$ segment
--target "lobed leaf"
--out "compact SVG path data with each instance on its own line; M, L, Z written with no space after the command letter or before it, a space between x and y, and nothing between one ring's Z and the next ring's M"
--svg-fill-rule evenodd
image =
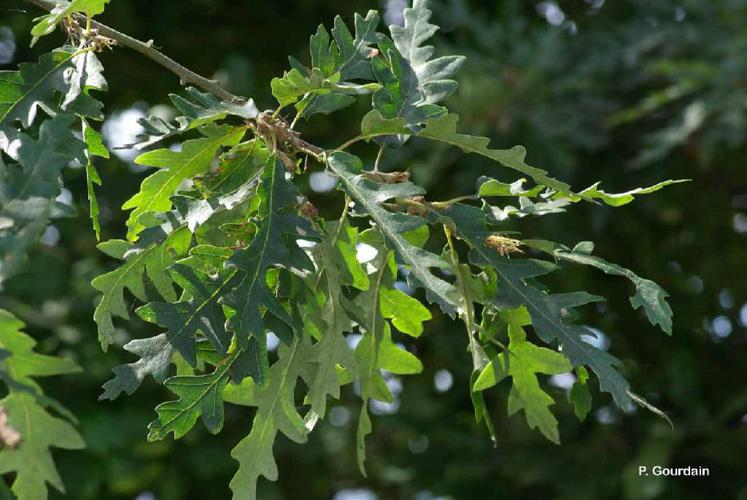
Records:
M129 395L133 394L139 387L147 375L151 375L157 382L162 383L166 379L173 352L173 348L168 341L166 334L161 334L150 338L133 340L124 345L125 350L140 357L136 362L118 366L113 369L114 377L103 385L104 392L99 396L99 400L114 400L123 392Z
M376 29L380 20L377 11L369 11L365 18L356 13L354 18L355 37L349 30L339 15L335 18L332 39L324 26L320 25L316 33L310 40L310 47L312 68L310 70L291 57L292 69L281 78L272 79L271 85L274 95L282 107L295 103L298 116L307 118L317 113L328 114L346 107L356 101L354 96L374 92L380 87L376 84L357 84L350 80L373 80L370 59L376 51L370 46L376 43Z
M388 116L375 108L364 116L361 128L361 138L367 140L379 137L393 135L412 135L449 144L458 147L468 153L479 154L497 162L506 167L517 171L532 178L535 182L566 196L572 196L573 194L569 185L548 176L547 171L525 164L526 149L522 146L515 146L508 150L490 149L489 144L490 140L486 137L473 136L457 133L457 126L459 118L457 114L445 114L441 116L431 117L424 121L425 125L420 131L413 131L409 129L407 120L397 116Z
M379 184L370 180L362 174L362 161L355 156L342 152L335 152L328 156L327 163L329 170L341 179L343 189L379 227L393 247L398 256L411 270L407 280L413 288L424 287L428 301L437 303L445 313L453 316L457 305L456 290L451 284L435 275L433 269L448 269L448 263L436 255L408 241L404 234L424 226L427 222L420 217L390 212L381 204L393 198L415 196L423 194L423 190L411 183Z
M47 483L64 493L64 486L55 466L50 448L79 449L84 447L84 442L73 425L62 419L52 416L44 406L53 406L59 412L70 415L64 408L53 400L45 397L33 378L80 372L80 368L71 360L38 354L33 351L36 341L21 331L25 324L8 312L0 309L0 377L7 386L8 394L0 401L0 405L7 417L6 427L16 433L18 440L14 445L7 443L0 448L0 474L15 473L11 491L19 498L48 498Z
M580 421L584 421L591 409L592 401L591 395L587 384L589 376L587 371L584 367L580 366L575 369L577 378L568 396L577 417Z
M230 292L223 296L221 302L237 312L228 321L228 328L236 333L239 345L244 349L253 337L263 350L265 342L265 327L261 308L297 330L298 325L268 288L266 278L267 269L274 266L283 266L289 269L312 271L313 265L307 256L299 250L295 239L313 237L313 230L306 220L296 214L298 195L295 187L286 177L286 169L274 155L269 158L260 188L261 203L258 212L259 221L256 235L249 245L234 252L225 265L239 272L238 282ZM292 241L287 241L286 236L290 236Z
M186 87L184 96L170 93L169 97L173 104L182 115L176 117L176 125L172 124L157 116L151 116L139 119L138 123L144 130L136 136L136 142L123 147L142 149L152 146L164 140L223 119L230 115L245 119L252 119L257 117L259 113L255 103L251 98L245 102L235 103L221 101L211 94L201 92L192 87Z
M96 168L93 162L93 156L109 159L109 152L103 142L101 135L87 123L86 119L82 120L83 126L83 137L86 144L86 182L90 216L97 240L100 240L101 227L99 220L99 204L95 192L94 185L102 186L102 181Z
M496 384L506 377L512 378L512 386L508 400L508 412L509 416L523 409L529 428L538 428L543 435L556 444L560 443L557 421L548 408L555 402L539 385L537 374L555 375L571 371L571 366L566 356L554 350L538 347L527 341L523 327L532 323L525 309L501 311L508 319L509 344L507 352L499 353L482 371L473 386L473 390L484 390Z
M206 173L221 146L234 146L240 141L246 131L243 127L215 126L202 129L206 137L185 142L180 152L167 149L162 149L142 154L134 161L141 165L156 167L160 169L142 182L140 191L123 204L122 209L133 209L127 221L128 231L128 239L135 240L144 227L138 219L143 213L165 211L172 208L171 197L183 181L196 175Z
M464 56L447 56L431 59L434 48L422 45L434 35L438 27L429 23L431 12L427 7L427 0L414 0L413 7L404 9L404 26L390 26L391 40L380 34L378 44L381 56L373 60L373 68L377 80L383 87L373 95L373 106L386 118L403 118L407 128L416 133L425 121L445 114L447 109L437 104L453 94L457 87L457 82L451 79L463 64ZM407 136L401 136L394 141L400 145L405 142Z
M281 346L279 352L279 360L271 367L266 387L257 388L256 397L257 412L253 420L251 432L231 451L231 456L239 462L239 469L229 484L235 500L256 500L256 481L262 476L272 481L277 480L278 470L273 454L274 442L279 431L294 442L302 443L307 439L303 419L297 412L294 393L298 381L300 377L303 364L297 361L304 359L307 347L298 336L289 347Z
M63 168L70 162L82 160L84 144L73 136L70 127L74 119L71 115L63 114L44 122L40 127L38 140L22 132L18 134L18 148L12 155L18 163L0 163L0 179L2 186L0 193L0 283L15 273L26 259L28 248L38 241L51 218L70 214L69 208L55 200L61 192L60 180Z
M160 404L155 408L159 418L149 424L148 441L161 440L173 431L175 440L181 438L194 426L198 417L201 417L208 431L214 434L218 433L223 425L224 404L222 395L228 380L229 368L235 358L235 354L223 360L212 373L203 375L189 375L172 377L166 380L165 386L179 396L178 400Z
M571 250L560 244L538 240L525 240L526 244L546 251L558 259L594 267L608 274L626 277L635 285L636 293L629 299L633 309L643 308L649 321L653 325L658 325L665 333L672 335L672 320L673 312L667 301L668 293L653 281L640 277L633 272L618 265L607 261L599 257L591 255L594 247L593 242L582 242L578 244Z
M17 430L22 440L16 448L4 447L0 453L0 474L14 472L16 476L11 489L20 498L39 499L48 498L47 483L64 493L65 489L55 465L50 451L52 447L72 450L84 448L85 444L80 435L72 425L66 421L51 415L32 395L22 392L15 392L0 400L0 404L8 414L8 425Z
M93 54L79 52L73 47L63 47L40 57L37 63L20 63L18 71L0 71L0 129L12 127L17 120L23 128L29 128L33 122L40 107L51 116L66 112L73 112L97 119L102 119L101 104L86 93L88 89L102 90L106 87L101 72L101 65Z
M89 18L104 12L106 4L111 0L72 0L72 2L65 0L54 0L55 5L49 13L36 19L36 23L32 28L31 33L33 37L31 42L31 46L35 45L38 39L53 32L56 26L65 18L75 13L83 13Z
M595 372L600 382L600 389L611 394L617 405L626 410L632 408L632 401L628 393L630 385L615 368L621 364L618 359L584 341L582 336L588 333L586 328L566 323L562 310L568 306L567 297L548 294L531 285L528 280L548 273L558 268L550 263L531 259L509 259L500 255L495 249L489 246L487 239L492 233L486 225L480 209L460 204L456 204L441 211L441 215L432 217L448 226L471 247L470 259L473 264L493 269L498 278L498 296L493 299L498 306L515 308L524 305L528 311L535 331L545 343L558 342L573 366L586 365Z
M110 240L100 244L96 247L111 257L124 261L117 269L97 277L92 282L92 287L103 294L94 312L94 319L98 326L99 339L105 351L113 340L114 334L113 316L129 319L128 308L124 300L124 290L128 289L138 300L147 301L146 286L146 274L161 296L170 301L175 301L177 297L172 281L165 269L175 262L177 257L186 252L191 236L186 227L179 227L172 232L161 235L161 240L150 241L144 238L138 245L121 240Z
M182 300L174 303L166 302L151 302L137 310L138 315L147 321L158 324L167 329L167 340L182 356L190 365L195 366L197 362L195 343L197 332L203 333L222 357L227 355L231 337L225 327L226 320L222 307L218 302L221 297L237 284L238 280L235 272L223 273L223 275L212 276L188 264L189 259L174 263L168 270L172 278L186 293Z

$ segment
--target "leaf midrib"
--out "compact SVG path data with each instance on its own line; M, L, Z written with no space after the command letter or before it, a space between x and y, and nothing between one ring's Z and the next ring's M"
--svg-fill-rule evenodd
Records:
M141 214L150 210L153 205L163 197L163 193L166 187L178 176L174 174L179 174L196 162L199 159L210 149L220 147L225 141L230 136L237 133L237 129L231 129L229 132L210 141L187 161L183 163L175 169L169 168L162 170L158 172L167 172L172 175L160 185L155 194L149 197L147 203L143 204L138 204L132 214L136 213ZM171 206L170 200L167 205ZM142 190L138 195L144 192ZM159 173L157 172L151 175ZM135 219L133 222L137 222Z
M13 102L8 109L0 119L0 122L4 122L7 117L16 107L20 102L25 100L41 83L45 81L62 66L71 60L75 55L75 53L67 53L68 57L62 60L55 65L30 87L27 92L23 93L20 98Z

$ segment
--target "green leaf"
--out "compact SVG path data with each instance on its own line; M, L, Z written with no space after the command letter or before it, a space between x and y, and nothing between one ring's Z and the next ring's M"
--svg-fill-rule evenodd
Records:
M332 79L325 78L318 68L313 68L307 77L298 70L294 68L284 74L282 78L275 78L270 82L273 95L278 101L282 108L295 103L308 94L317 94L321 95L328 94L333 92L349 96L366 95L378 90L380 86L375 83L361 84L342 82L338 82L336 77ZM300 110L307 105L306 103Z
M322 222L325 236L312 250L312 256L315 264L325 282L330 299L341 300L343 286L349 286L361 290L367 290L370 284L368 276L364 268L357 258L357 246L360 241L360 236L357 228L346 222ZM336 302L334 300L329 304L324 304L327 323L331 323L337 319L348 317L342 308L335 307Z
M238 283L236 272L225 272L220 275L212 276L189 264L189 258L171 265L169 272L172 278L188 294L179 302L152 302L139 308L137 312L139 316L148 321L167 328L167 340L182 356L190 365L195 366L197 361L196 357L195 340L198 332L204 334L222 358L227 355L232 336L225 329L226 318L218 301L225 293Z
M653 193L667 186L684 182L689 182L689 180L667 180L648 187L634 189L620 193L607 193L602 190L598 189L599 183L594 184L576 194L546 192L541 196L551 201L560 202L566 204L575 203L581 201L590 201L598 199L611 206L618 207L632 202L636 196ZM485 176L478 178L478 197L507 196L520 196L534 198L547 188L541 185L537 185L530 189L526 190L522 187L526 179L520 179L513 183L507 184Z
M67 91L61 106L63 110L71 112L97 120L103 120L102 104L89 95L91 90L107 91L108 86L103 74L104 68L95 53L91 51L84 51L73 57L72 61L75 67L75 71L71 72Z
M373 66L377 81L382 84L382 88L373 95L373 106L387 118L403 118L411 131L416 132L420 125L428 119L440 116L446 113L446 108L436 105L454 93L457 87L457 82L451 79L463 64L464 56L444 56L432 60L433 47L421 45L434 35L438 27L429 23L431 13L425 0L415 0L413 7L404 10L404 26L390 26L392 41L383 35L379 37L378 44L381 56L374 59ZM401 138L396 141L401 145L407 139Z
M497 439L494 425L486 404L483 392L482 391L474 390L474 385L480 373L479 371L472 371L470 378L470 396L475 416L476 423L485 422L489 434L494 446L497 446Z
M325 78L331 78L335 81L360 80L372 80L373 76L370 59L375 53L371 46L375 44L377 40L376 29L380 21L379 13L371 9L364 19L358 12L354 15L355 37L349 30L340 16L335 17L332 33L334 40L330 39L329 34L322 24L319 27L316 34L311 36L310 45L312 67L318 69ZM300 72L308 74L311 72L291 57L291 65Z
M223 398L226 403L229 403L242 406L257 406L256 394L260 386L253 379L245 378L239 383L229 382L224 389Z
M379 110L375 109L368 112L363 118L361 124L361 136L367 140L380 136L406 134L410 133L404 118L385 118Z
M157 382L162 383L166 379L173 352L173 348L169 342L166 334L161 334L154 337L143 339L135 339L124 345L124 349L140 357L137 362L118 366L113 369L115 376L103 385L104 392L99 396L99 400L114 400L123 392L129 395L133 394L139 387L146 376L151 375Z
M378 367L391 373L401 375L416 374L422 372L423 368L422 362L415 356L403 348L398 346L392 341L391 330L388 323L383 324L383 333L379 347L378 362Z
M342 80L346 81L355 79L368 80L373 79L370 60L372 55L372 45L376 43L376 29L379 25L380 19L378 12L370 9L364 19L358 12L354 16L355 38L350 32L340 16L335 17L332 33L339 51L339 63L336 69L340 74Z
M259 175L268 159L266 149L250 145L248 149L242 145L226 155L220 165L223 173L200 178L200 184L206 193L206 199L197 199L179 196L171 199L177 206L176 210L163 214L145 213L138 221L148 228L142 231L139 242L135 244L114 240L100 245L101 249L113 257L126 260L117 270L97 278L93 283L94 287L102 292L103 296L94 316L99 326L99 336L107 346L115 332L111 318L112 314L126 318L128 309L124 303L123 292L126 287L140 300L146 301L144 278L146 272L157 290L166 301L173 302L177 299L172 283L172 277L164 270L186 253L192 238L190 230L196 230L202 239L206 233L198 228L210 220L209 229L216 229L222 216L230 215L232 210L238 210L242 218L252 214L243 204L254 197ZM219 256L221 266L227 255ZM235 239L226 244L234 245ZM195 247L193 254L201 249Z
M459 118L457 114L449 114L429 120L417 136L450 144L461 148L464 152L479 154L530 177L537 183L564 194L572 193L569 185L548 176L546 171L529 165L525 163L526 149L522 146L516 146L507 150L489 149L490 140L486 137L479 137L457 133L457 126Z
M508 401L508 412L509 416L523 409L529 428L537 428L550 440L559 445L558 423L548 407L555 401L540 387L537 373L552 375L564 373L572 369L567 357L556 351L535 346L526 340L526 334L522 327L530 324L529 318L525 311L505 311L501 313L508 316L508 327L509 339L508 352L499 354L483 370L474 384L474 390L484 390L496 384L506 377L511 377L512 385Z
M282 108L294 103L310 92L321 90L324 83L324 79L322 74L318 69L310 73L308 77L304 76L299 70L295 68L284 74L282 78L274 78L271 82L271 87L272 93Z
M481 210L462 204L455 204L433 216L433 220L446 224L471 247L470 259L473 264L492 269L498 277L498 296L491 300L498 306L514 308L524 305L530 314L534 329L539 337L547 344L558 342L573 366L586 365L594 371L599 379L601 390L610 393L619 407L630 410L632 402L628 393L629 384L615 368L621 364L619 360L610 354L591 345L583 340L582 336L589 333L585 328L566 323L562 310L568 305L565 297L546 293L532 285L528 280L548 273L558 268L550 263L532 259L509 259L500 255L486 240L492 233L486 225Z
M175 440L181 438L193 427L199 417L201 417L208 431L216 435L222 429L224 409L223 392L228 380L229 369L235 357L235 353L221 362L212 373L198 376L175 376L166 380L165 386L179 396L178 400L160 404L155 408L159 418L149 424L148 441L161 440L173 431Z
M365 19L355 13L355 38L350 32L340 16L335 17L332 40L324 25L319 26L317 32L310 38L310 47L312 67L310 70L291 58L292 70L284 74L283 78L275 78L271 83L273 94L282 107L295 103L298 116L307 118L317 113L328 114L346 107L355 102L354 95L367 94L378 89L379 84L356 84L349 80L373 80L370 59L374 53L371 47L376 41L376 28L379 23L379 14L375 11L369 11Z
M690 181L689 179L681 179L679 180L666 180L645 188L637 188L621 193L606 193L605 191L598 189L600 183L598 182L587 188L581 191L576 195L572 195L568 198L574 202L582 199L589 200L598 199L613 207L618 207L632 202L636 196L653 193L667 186Z
M254 101L250 99L245 102L232 103L218 100L213 94L201 92L192 87L187 87L185 91L186 97L175 94L168 95L174 105L188 123L188 129L193 129L224 118L230 115L245 119L255 119L259 113Z
M36 19L37 24L32 27L31 33L33 37L32 39L31 46L35 45L39 38L52 33L57 25L66 17L78 12L85 14L89 18L104 12L106 4L111 0L72 0L72 3L65 0L53 0L57 4L49 13Z
M452 271L455 275L460 297L459 315L465 326L468 339L468 350L472 359L472 371L470 375L470 396L473 407L476 423L484 422L494 445L497 441L495 430L482 393L474 389L475 382L481 371L488 363L488 357L482 345L478 342L477 337L486 328L481 328L476 325L475 308L474 303L485 303L487 285L473 276L471 270L467 264L460 263L458 255L453 245L452 234L449 228L444 228L447 239L447 248L444 252L452 262ZM483 308L483 323L488 319L488 309Z
M197 128L223 119L230 115L246 119L252 119L257 117L259 113L254 101L250 99L242 103L233 103L221 101L211 94L201 92L194 88L186 87L184 97L177 94L169 94L170 100L182 115L175 117L176 125L172 124L157 116L151 116L137 120L143 131L136 136L136 142L126 145L127 148L133 147L139 149L144 149L164 140Z
M327 397L331 396L335 399L339 399L341 383L338 371L338 366L350 372L356 372L356 361L343 333L338 327L326 331L320 340L314 344L305 361L312 365L312 374L304 377L307 381L309 389L308 400L312 409L319 418L324 418L327 406Z
M217 173L198 178L198 185L208 199L214 199L229 210L238 204L254 197L262 174L269 160L270 152L256 139L236 146L223 155Z
M419 337L423 331L423 322L430 320L432 317L431 313L417 300L409 296L400 290L396 289L382 289L380 293L380 299L382 314L387 318L391 320L393 325L400 331L414 337Z
M297 412L294 392L304 364L297 361L304 359L306 347L297 336L289 347L282 345L279 350L279 360L270 368L269 380L265 387L258 388L256 396L257 410L250 434L241 441L231 452L231 456L239 462L239 470L229 484L236 500L255 500L257 479L262 476L274 482L278 477L278 470L273 454L274 441L279 431L294 442L301 443L306 441L306 432L302 416Z
M60 115L41 124L38 140L20 132L18 136L19 148L10 156L18 162L0 162L0 179L3 185L0 198L0 283L18 271L27 258L27 250L31 245L36 244L51 218L69 214L69 208L55 200L61 191L60 181L62 170L72 160L83 160L83 143L74 137L70 128L74 118L70 115Z
M2 360L2 371L15 382L26 385L33 385L31 377L40 377L76 373L81 371L80 367L71 360L38 354L32 350L36 344L35 340L21 331L25 324L7 311L0 309L0 349L11 354Z
M633 272L618 265L607 261L599 257L591 255L594 247L593 242L580 242L572 251L560 244L552 244L549 253L559 259L594 267L608 274L626 277L635 285L636 293L629 299L633 309L643 308L649 321L652 325L658 325L665 333L672 335L672 322L673 312L667 301L668 293L655 282L640 277ZM535 240L528 240L524 243L532 246ZM546 251L547 246L538 248Z
M41 56L37 63L20 63L18 71L0 71L0 129L12 126L17 119L24 128L29 128L33 122L39 108L52 116L65 112L76 112L97 119L101 119L101 104L84 92L88 88L101 88L103 79L97 69L101 66L92 67L91 61L96 59L92 54L79 54L74 48L65 47Z
M370 264L374 269L370 277L371 287L362 291L351 301L346 302L346 308L354 320L361 328L363 336L354 350L356 359L358 380L360 387L360 395L363 402L358 424L357 439L358 464L361 473L365 475L365 436L373 430L367 411L369 398L385 402L392 402L392 395L381 372L382 369L395 374L412 374L421 372L423 367L421 362L412 354L394 344L392 340L390 327L383 315L381 300L383 289L392 289L397 270L393 252L386 247L383 235L374 229L364 234L363 241L378 250L376 256Z
M363 336L354 350L358 372L358 380L362 402L356 434L357 461L360 472L366 477L365 463L366 457L365 439L372 431L372 426L368 412L368 399L375 399L386 402L392 402L392 395L380 371L380 347L384 337L385 320L381 314L379 302L381 284L387 273L391 274L391 251L387 250L381 245L377 245L378 252L374 264L376 268L371 281L372 286L358 295L348 308L363 330Z
M21 440L16 448L4 447L0 453L0 474L14 472L16 476L11 489L19 499L47 499L47 482L64 494L64 486L55 466L50 449L53 447L72 450L84 448L85 444L80 435L72 425L64 420L54 417L43 408L31 394L17 391L0 400L0 407L4 408L8 415L8 424L20 434Z
M580 421L584 421L591 409L592 403L592 398L587 384L589 376L587 371L584 367L580 366L575 368L577 379L569 393L569 399L574 409L575 414Z
M477 196L482 198L486 197L513 196L536 197L546 187L539 185L527 190L523 186L527 179L522 178L512 183L506 183L487 177L483 176L478 179L478 187Z
M358 422L356 429L356 450L357 462L359 470L364 477L368 477L365 468L366 446L365 441L366 437L372 433L372 424L368 410L368 400L364 400L360 410Z
M448 268L448 263L436 255L409 242L403 235L424 225L426 221L420 217L391 212L381 205L389 199L422 195L425 191L411 183L383 184L375 183L362 174L362 163L359 158L343 152L335 152L327 157L327 167L342 180L342 188L378 225L396 252L398 256L411 270L407 280L412 287L424 287L428 301L438 303L444 312L453 316L457 302L455 288L449 283L435 275L432 270L438 268L443 269Z
M355 243L357 239L357 230L348 223L325 223L323 227L325 237L312 249L312 256L318 273L310 276L309 297L306 301L304 324L309 331L314 326L320 339L312 347L306 360L309 370L302 375L309 388L307 399L317 417L324 418L326 411L327 395L339 400L342 381L338 373L338 367L350 374L357 373L357 365L354 355L345 338L344 333L352 328L350 317L343 307L344 294L343 287L364 283L364 289L368 287L368 278L355 258ZM353 263L346 255L352 251ZM363 274L365 281L357 275Z
M397 116L389 116L377 108L366 114L362 122L361 138L367 140L378 137L392 135L416 135L420 137L449 144L461 148L464 152L478 154L486 157L532 178L535 182L558 192L558 196L578 196L573 194L568 184L549 177L546 171L529 165L525 163L526 149L522 146L516 146L507 150L489 149L490 140L486 137L473 136L457 133L457 126L459 118L457 114L448 114L431 118L425 121L425 127L418 131L412 131L407 126L407 121Z
M71 360L38 354L33 351L36 341L21 331L24 324L9 312L0 308L0 376L10 392L0 403L8 419L6 425L17 432L20 438L18 445L0 447L0 474L15 473L12 490L18 498L47 498L47 482L64 494L64 486L53 461L50 448L79 449L84 447L84 442L74 427L64 420L54 417L45 410L44 405L54 406L58 411L70 415L61 405L44 396L33 378L81 372L80 368Z
M306 119L315 114L329 114L345 108L353 104L356 100L354 96L332 92L330 93L320 93L308 94L296 104L297 112Z
M330 37L328 32L324 26L320 24L315 34L311 36L309 46L311 54L312 67L318 69L324 77L328 77L334 75L341 62L339 50L336 43L330 43Z
M245 248L237 250L226 263L226 267L235 268L240 272L236 287L223 297L222 302L236 312L228 321L228 327L237 334L239 345L245 347L251 338L255 336L260 345L264 346L265 327L260 307L295 329L299 327L267 286L266 277L267 269L273 266L283 266L289 269L312 271L314 265L305 254L299 250L295 239L313 237L314 232L307 220L295 214L298 197L296 188L285 176L287 171L279 160L271 156L264 174L260 188L261 203L258 212L258 230L252 242Z
M121 240L111 240L99 244L97 248L112 257L124 261L117 269L97 277L92 282L92 287L103 294L94 312L94 319L98 326L99 339L105 351L115 336L112 315L129 320L128 306L124 302L124 290L128 289L135 297L143 302L147 301L145 278L146 274L160 295L170 302L177 299L171 279L166 272L166 268L173 264L178 256L186 252L191 236L187 228L181 227L163 237L163 240L150 243L145 237L138 245Z
M244 127L216 126L203 128L203 132L207 137L184 142L181 150L176 152L166 148L142 154L135 160L137 164L161 168L142 182L140 191L123 204L122 209L134 209L127 221L129 239L133 241L144 227L138 219L143 213L157 211L166 211L172 208L171 197L183 181L199 174L205 173L221 146L233 146L241 140L245 132Z
M101 135L94 129L90 127L86 120L82 120L83 126L83 135L86 145L86 181L90 215L97 240L100 240L100 235L101 229L99 219L99 205L94 188L94 184L101 186L102 182L98 172L93 162L93 157L96 156L109 159L109 152L103 142Z

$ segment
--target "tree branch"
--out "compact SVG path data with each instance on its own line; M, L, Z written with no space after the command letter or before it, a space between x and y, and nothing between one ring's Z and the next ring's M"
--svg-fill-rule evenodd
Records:
M182 84L190 83L226 101L236 103L247 102L246 98L234 95L223 88L215 80L211 80L202 76L183 66L153 47L153 41L143 42L96 21L91 21L91 27L96 30L99 34L114 40L121 46L127 47L140 53L177 75ZM49 12L58 5L52 0L24 0ZM86 22L86 17L80 14L73 14L77 22Z

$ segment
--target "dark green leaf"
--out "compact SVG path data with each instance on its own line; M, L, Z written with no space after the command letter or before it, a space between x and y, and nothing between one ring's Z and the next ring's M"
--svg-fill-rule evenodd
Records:
M328 157L327 167L342 180L342 187L361 208L367 214L377 223L403 263L412 268L407 280L414 287L423 287L429 301L438 303L444 312L453 316L457 304L456 291L451 284L433 274L433 269L447 269L449 264L436 255L409 242L403 235L424 225L426 221L420 217L391 212L381 204L396 197L409 197L423 194L423 190L411 183L379 184L368 179L362 173L362 162L356 157L344 152L335 152Z

